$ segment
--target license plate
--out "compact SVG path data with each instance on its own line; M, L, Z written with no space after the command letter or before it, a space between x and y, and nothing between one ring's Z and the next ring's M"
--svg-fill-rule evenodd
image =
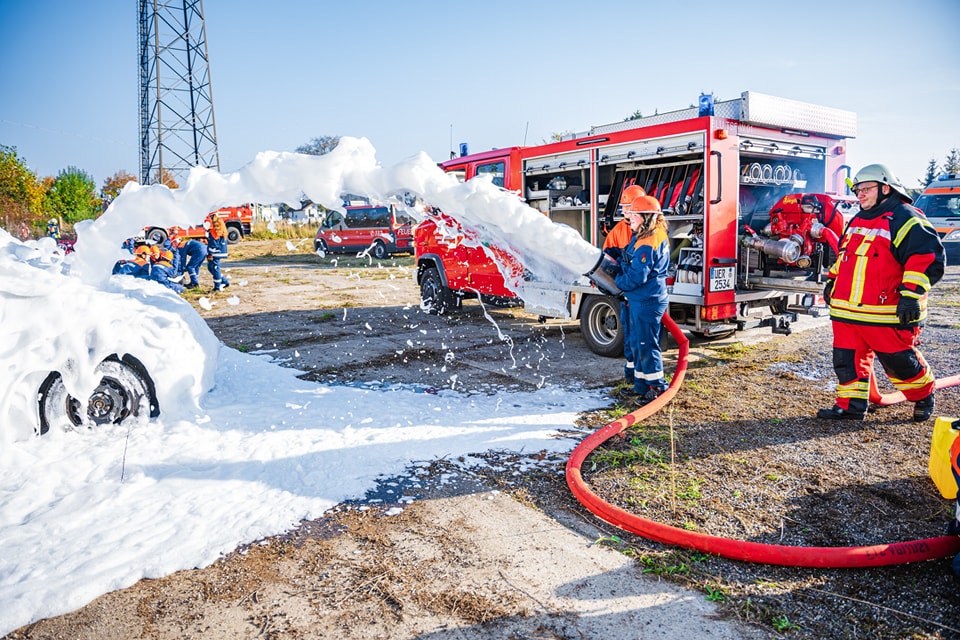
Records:
M728 267L710 267L710 289L712 292L734 290L735 286L734 280L735 278L735 267L732 266Z

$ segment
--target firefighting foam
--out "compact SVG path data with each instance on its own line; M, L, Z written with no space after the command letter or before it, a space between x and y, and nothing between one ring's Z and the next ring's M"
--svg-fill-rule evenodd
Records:
M494 243L517 256L534 277L545 282L567 283L596 267L601 252L583 239L574 229L555 223L523 202L516 194L500 189L487 180L477 179L462 184L455 176L445 173L423 152L390 168L381 167L376 161L375 150L368 140L343 137L333 152L319 157L285 152L263 152L236 172L224 174L195 167L183 188L171 191L164 186L128 184L104 215L90 224L77 226L78 239L71 267L74 273L93 283L107 278L112 264L122 256L120 244L146 225L189 226L213 209L239 202L286 203L297 207L303 195L329 209L341 208L343 195L349 193L379 199L413 194L430 206L437 207L477 233L481 241ZM408 212L420 220L423 210L413 206Z
M5 395L0 393L0 533L6 548L0 564L0 636L31 621L70 611L106 592L181 569L204 566L243 543L283 531L375 486L377 476L401 474L414 460L463 456L497 446L561 451L570 443L557 435L574 429L577 413L597 406L597 393L544 387L529 393L510 392L511 403L494 396L462 396L451 389L432 394L397 388L384 400L381 391L315 385L296 378L298 371L222 346L186 301L156 282L110 276L113 262L127 255L120 245L148 224L189 226L220 205L250 201L299 203L302 194L327 207L339 207L342 192L381 197L408 191L480 228L485 240L503 238L545 277L569 278L592 266L597 250L520 202L518 197L479 180L462 185L422 155L387 170L378 166L368 141L344 138L335 152L322 157L266 152L238 171L224 175L196 168L182 190L130 184L101 218L78 226L76 252L64 258L49 238L22 243L0 230L0 316L9 330L0 335ZM138 417L135 426L104 424L95 429L55 430L34 438L36 392L50 366L67 348L77 365L63 371L63 386L81 398L99 381L92 365L117 350L138 353L153 376L162 410L158 418ZM364 465L343 464L362 449ZM11 410L20 399L30 405L22 411Z

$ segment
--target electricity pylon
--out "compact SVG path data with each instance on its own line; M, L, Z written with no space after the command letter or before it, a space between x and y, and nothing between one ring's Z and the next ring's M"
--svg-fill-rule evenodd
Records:
M170 176L182 187L191 168L197 165L219 170L219 156L216 138L211 81L202 4L202 0L139 0L140 122L140 184L162 182L162 175Z

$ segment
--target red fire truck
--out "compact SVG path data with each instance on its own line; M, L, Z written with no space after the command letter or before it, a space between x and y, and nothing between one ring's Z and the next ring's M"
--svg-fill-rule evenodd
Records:
M576 228L585 240L599 247L619 216L619 195L626 186L637 183L661 202L668 223L674 272L670 281L670 316L681 326L696 336L719 337L747 327L770 326L774 332L788 333L798 313L819 313L826 251L821 235L826 227L839 235L855 204L845 182L851 172L845 161L845 140L856 136L856 115L852 112L746 91L737 99L713 102L712 96L702 96L700 106L593 128L552 143L533 147L513 147L457 157L440 165L465 180L489 175L496 185L513 192L554 221ZM498 268L479 244L450 240L470 237L469 229L451 235L449 216L438 214L423 221L415 231L418 282L425 305L439 314L455 309L463 299L473 297L517 303L517 293L508 289ZM545 286L532 278L524 284L525 311L541 316L579 319L584 339L595 353L612 356L623 352L618 301L585 278L564 287Z
M238 206L223 207L214 212L220 215L227 227L227 239L230 244L238 243L243 237L250 234L253 217L253 207L249 204ZM206 238L206 229L201 225L186 228L174 227L167 229L162 227L152 226L145 228L145 236L160 244L169 237L173 235L197 239Z

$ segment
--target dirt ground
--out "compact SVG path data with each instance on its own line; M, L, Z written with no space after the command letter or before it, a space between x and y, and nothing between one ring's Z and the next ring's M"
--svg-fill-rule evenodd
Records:
M79 611L22 628L7 638L504 638L960 638L960 589L946 560L876 569L823 570L743 563L682 550L635 537L595 518L573 498L562 476L566 456L479 452L485 464L436 459L414 466L406 477L384 479L381 488L289 533L240 548L208 568L185 571L102 596ZM603 499L653 520L714 535L776 544L814 546L866 545L938 536L944 533L952 505L940 498L925 471L933 421L918 425L909 420L910 405L877 410L863 423L831 423L810 417L833 401L829 321L803 318L789 338L754 330L723 341L693 344L687 380L669 407L598 450L584 465L585 479ZM246 241L231 247L229 290L186 294L225 344L249 352L262 352L324 384L447 386L472 394L558 385L568 388L614 388L623 362L592 355L581 340L576 323L540 323L516 310L489 309L470 301L458 315L440 318L421 312L410 256L379 261L309 254L310 241ZM933 298L923 349L939 376L960 373L960 268L952 267ZM596 429L627 411L611 397L607 408L582 416L583 426ZM939 391L937 415L960 415L960 390Z

